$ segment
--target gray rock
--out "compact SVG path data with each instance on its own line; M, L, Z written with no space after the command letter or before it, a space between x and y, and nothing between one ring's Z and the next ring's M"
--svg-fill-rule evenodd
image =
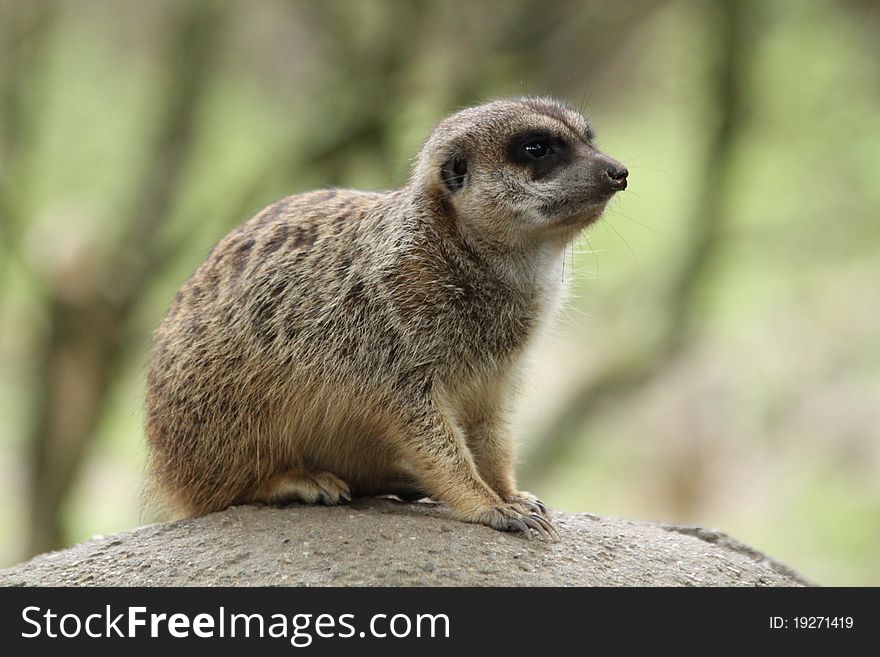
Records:
M314 586L340 585L515 586L799 586L811 584L789 568L719 532L696 527L666 526L583 514L553 513L561 539L553 544L446 519L441 508L429 503L406 504L386 499L372 499L338 507L284 507L243 506L195 519L147 526L108 537L99 537L64 550L43 555L0 572L0 585L105 586L246 586L269 585Z

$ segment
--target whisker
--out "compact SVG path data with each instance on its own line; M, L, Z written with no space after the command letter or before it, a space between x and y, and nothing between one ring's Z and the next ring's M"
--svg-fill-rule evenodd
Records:
M681 150L674 148L671 148L662 150L636 156L630 157L624 157L621 161L625 160L627 163L636 161L651 157L668 154Z
M603 222L603 224L611 228L620 239L624 242L634 258L638 261L638 257L627 240L623 236L614 226L610 221Z
M617 210L608 208L608 212L611 214L622 217L629 220L643 228L652 232L659 235L660 231L653 227L646 225L631 217Z
M567 258L568 252L567 247L564 251L563 255L561 273L561 281L563 281L564 283L565 277L566 260Z
M584 233L583 238L586 242L589 250L586 252L593 255L593 259L595 264L595 275L598 279L599 273L599 263L597 255L599 253L593 248L588 236Z
M627 168L631 170L637 169L641 170L645 170L659 172L669 175L667 170L655 167L650 167L642 165L631 165L627 164Z

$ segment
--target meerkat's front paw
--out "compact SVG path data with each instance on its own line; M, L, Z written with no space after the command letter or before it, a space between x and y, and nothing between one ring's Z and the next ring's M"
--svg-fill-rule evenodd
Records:
M541 513L533 512L521 503L515 502L494 507L484 520L483 523L501 531L506 531L520 533L531 541L533 532L539 537L546 540L554 541L558 540L559 536L557 531L550 521L545 518Z
M550 521L550 514L548 508L541 500L531 493L524 491L520 491L504 500L510 504L520 506L532 513L537 514Z

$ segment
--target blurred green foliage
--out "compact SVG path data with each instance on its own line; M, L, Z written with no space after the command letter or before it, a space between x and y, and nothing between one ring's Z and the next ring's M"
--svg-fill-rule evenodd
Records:
M116 307L123 279L146 259L137 294L119 315L108 386L94 403L97 419L58 511L65 542L136 526L143 456L140 413L149 338L177 288L223 234L262 206L282 196L324 185L390 189L404 181L412 157L436 120L457 107L499 96L550 93L585 109L594 121L602 149L628 164L631 186L574 250L572 300L535 366L521 415L524 484L557 508L719 527L825 584L880 584L880 72L880 7L866 1L539 1L183 2L4 0L0 3L0 420L0 565L27 557L29 527L44 521L33 513L35 442L41 441L39 400L53 384L76 410L80 371L64 374L65 353L49 349L65 307ZM722 220L705 266L694 272L683 345L664 358L650 359L670 315L670 281L684 275L690 238L701 224L702 197ZM742 41L734 93L741 107L725 154L712 151L725 101L717 93L730 7L739 16ZM541 450L548 430L616 362L645 372L612 394L601 396L551 452ZM723 157L723 199L707 172ZM137 216L147 228L134 240L129 231ZM168 204L151 209L158 193Z

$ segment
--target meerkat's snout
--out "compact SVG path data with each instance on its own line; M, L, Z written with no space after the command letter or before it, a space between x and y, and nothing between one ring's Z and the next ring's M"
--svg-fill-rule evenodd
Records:
M592 185L599 196L604 195L609 198L616 192L627 189L628 170L622 163L596 150L590 157L590 176Z
M612 189L616 191L621 191L626 189L627 183L628 172L627 168L618 162L614 162L606 167L605 172L610 182Z

